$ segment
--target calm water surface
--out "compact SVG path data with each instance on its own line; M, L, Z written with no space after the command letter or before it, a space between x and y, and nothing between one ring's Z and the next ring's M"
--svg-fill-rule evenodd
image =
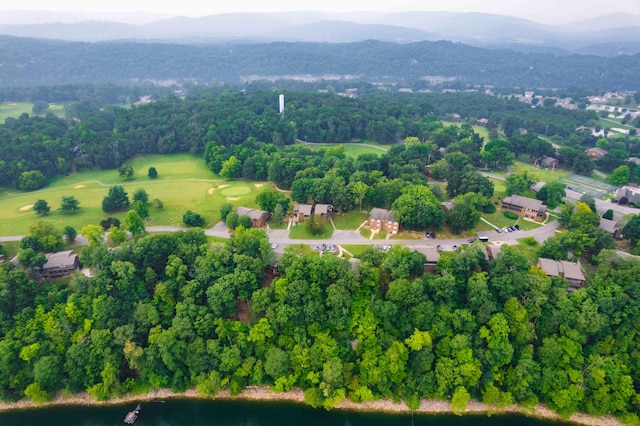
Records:
M452 415L427 415L393 414L367 413L351 411L334 410L329 412L321 409L316 410L300 404L272 402L178 400L169 400L165 402L144 402L136 426L344 426L505 426L562 426L566 424L510 415L504 416L469 415L460 417ZM35 409L9 412L0 412L0 426L121 426L126 413L136 407L134 403L120 406L96 407L72 406Z

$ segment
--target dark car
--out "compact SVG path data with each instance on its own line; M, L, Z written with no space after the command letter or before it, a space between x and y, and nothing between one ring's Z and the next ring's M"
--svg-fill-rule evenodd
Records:
M497 228L495 229L497 233L501 233L502 232L500 228Z
M517 230L521 230L520 226L517 224L513 226L515 227L514 228Z
M458 249L458 245L453 245L453 251L457 251Z
M468 243L471 244L477 240L476 238L472 238L468 240Z
M437 247L436 247L438 252L441 252L442 250L442 249L441 245L437 245Z

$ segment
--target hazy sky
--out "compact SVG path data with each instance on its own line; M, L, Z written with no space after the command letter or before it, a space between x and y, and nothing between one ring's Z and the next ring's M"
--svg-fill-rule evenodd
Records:
M335 12L360 11L382 11L386 12L408 10L433 11L445 10L454 11L474 11L524 17L541 22L552 23L570 22L599 15L617 12L640 14L640 0L617 0L606 2L599 0L431 0L239 0L226 1L217 0L111 0L107 1L67 0L22 0L18 2L4 1L0 3L0 10L44 10L63 11L148 12L195 17L220 13L286 11L301 10Z

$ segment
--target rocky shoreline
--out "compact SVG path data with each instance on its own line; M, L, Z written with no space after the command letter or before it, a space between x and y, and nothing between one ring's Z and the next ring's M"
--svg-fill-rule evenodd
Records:
M201 395L196 389L190 389L183 393L176 393L167 389L162 389L149 392L145 394L120 397L104 401L94 401L87 392L70 396L60 395L53 400L42 404L37 404L27 399L12 403L6 403L0 402L0 411L27 409L66 405L113 405L173 398L212 399ZM595 417L580 413L573 414L569 419L565 419L545 406L540 404L532 409L515 406L499 408L494 408L480 402L472 401L468 404L465 414L520 414L534 417L567 422L588 426L624 426L622 422L611 416ZM247 400L304 402L304 392L298 389L282 393L271 392L268 387L249 386L237 396L231 396L228 391L222 391L213 399L243 399ZM411 411L403 402L397 403L391 400L378 400L367 403L356 403L345 400L334 409L406 413ZM449 401L430 399L421 401L420 407L414 412L428 414L442 414L453 413Z

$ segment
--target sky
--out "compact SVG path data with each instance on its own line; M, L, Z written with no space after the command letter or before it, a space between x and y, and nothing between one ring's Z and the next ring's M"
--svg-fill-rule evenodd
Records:
M365 11L385 12L408 11L474 11L522 17L545 23L565 23L616 12L640 14L640 0L618 0L607 2L600 0L415 0L235 0L231 1L201 0L110 0L105 2L81 0L22 0L18 2L4 1L0 3L0 10L44 10L60 12L74 11L97 12L147 12L166 15L177 15L195 17L222 13L245 12L273 12L306 10L311 11L336 12Z

